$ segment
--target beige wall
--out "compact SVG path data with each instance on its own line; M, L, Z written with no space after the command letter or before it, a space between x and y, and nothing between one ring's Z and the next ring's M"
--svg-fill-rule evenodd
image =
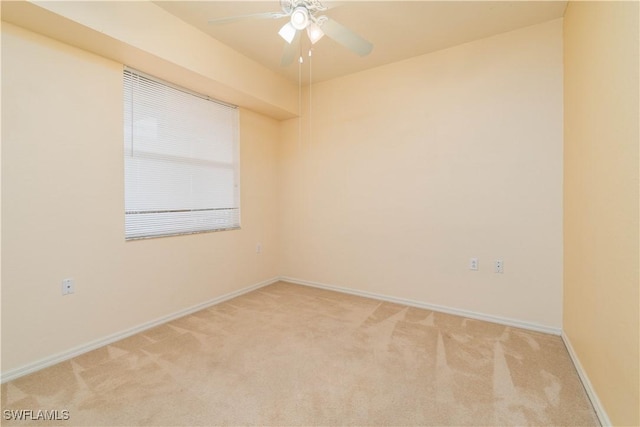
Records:
M564 240L564 330L607 414L615 425L640 425L639 360L639 190L639 43L639 2L570 2L565 13L564 33L565 49Z
M35 34L3 22L2 31L2 222L2 371L6 372L110 335L277 276L277 209L273 201L277 196L276 160L279 125L277 121L246 110L241 111L242 230L128 242L124 240L124 207L122 109L122 65ZM61 297L61 280L72 276L76 282L76 294ZM255 250L257 242L263 243L263 253L258 255Z
M562 20L541 24L312 86L310 122L304 121L300 140L297 120L285 122L280 156L281 274L298 279L413 300L560 329L562 313ZM505 261L504 274L493 273L493 262L500 257ZM467 263L472 255L480 258L480 271L470 271Z

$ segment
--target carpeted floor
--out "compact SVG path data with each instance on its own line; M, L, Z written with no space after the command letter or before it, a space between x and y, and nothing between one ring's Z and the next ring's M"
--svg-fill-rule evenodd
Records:
M73 359L2 385L3 425L123 426L144 425L198 426L227 425L486 425L496 426L519 425L599 425L595 415L560 337L354 296L280 282L144 332ZM68 410L69 421L7 421L5 410Z

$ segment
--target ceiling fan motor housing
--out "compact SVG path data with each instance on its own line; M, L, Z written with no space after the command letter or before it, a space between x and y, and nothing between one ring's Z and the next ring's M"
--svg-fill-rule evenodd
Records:
M291 15L290 21L293 27L297 30L304 30L309 25L310 19L308 9L304 6L297 6L293 11Z

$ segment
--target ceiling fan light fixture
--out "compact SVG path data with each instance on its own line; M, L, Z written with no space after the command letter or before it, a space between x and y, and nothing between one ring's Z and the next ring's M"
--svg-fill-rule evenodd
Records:
M288 22L280 29L278 33L287 43L291 44L295 37L297 31L291 23L292 22Z
M321 39L324 35L324 33L320 27L320 26L315 23L312 22L307 28L307 33L310 40L312 44L314 44Z
M309 13L306 7L302 6L297 6L293 11L291 15L290 22L293 27L297 30L301 30L305 29L309 25L310 21Z

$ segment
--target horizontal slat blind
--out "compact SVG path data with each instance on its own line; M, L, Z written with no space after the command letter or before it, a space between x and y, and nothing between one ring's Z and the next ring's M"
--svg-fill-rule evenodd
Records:
M238 228L240 224L239 206L238 115L237 108L216 102L170 85L133 70L124 69L125 238L132 239Z

